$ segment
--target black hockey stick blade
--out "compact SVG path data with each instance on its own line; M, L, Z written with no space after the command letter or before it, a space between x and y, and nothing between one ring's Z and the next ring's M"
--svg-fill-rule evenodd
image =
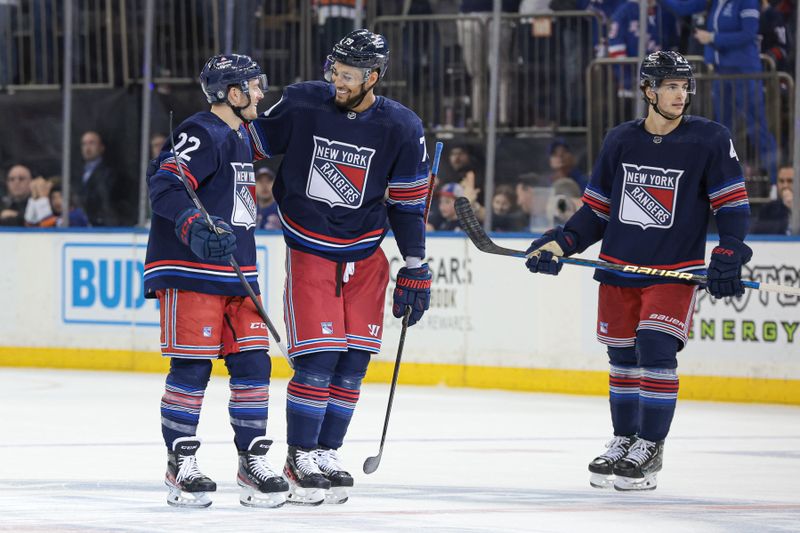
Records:
M464 197L460 197L455 200L455 209L462 229L477 248L482 251L487 253L517 257L525 257L525 252L502 247L494 243L484 230L471 207L469 199Z
M378 454L367 458L364 462L362 471L366 474L371 474L375 472L380 465L388 428L389 421L393 403L394 394L396 389L398 378L401 359L409 320L412 308L408 306L405 311L402 321L402 325L395 364L393 374L383 428Z

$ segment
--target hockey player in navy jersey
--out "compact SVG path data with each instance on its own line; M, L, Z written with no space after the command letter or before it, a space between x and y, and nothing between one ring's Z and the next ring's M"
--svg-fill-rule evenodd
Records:
M393 306L393 316L400 318L410 308L409 326L417 322L429 306L431 277L425 258L425 229L423 217L427 194L428 164L421 120L410 109L372 92L388 69L389 46L383 37L363 29L351 32L334 46L325 67L326 81L303 82L286 87L281 100L250 125L258 157L284 154L273 189L287 246L285 306L288 351L294 362L294 374L288 386L287 409L288 455L284 470L291 487L288 501L301 504L344 503L354 479L343 467L337 450L341 447L356 404L371 355L380 352L383 323L384 294L390 277L387 260L379 246L390 225L406 265L397 272Z
M744 241L750 213L742 172L728 129L707 119L684 114L696 89L692 69L679 53L658 51L647 56L640 67L640 87L648 106L647 118L621 124L608 132L583 198L584 206L562 227L556 227L531 243L526 264L530 271L556 275L562 266L557 257L575 255L602 239L600 258L608 262L700 273L705 270L704 257L709 210L714 213L721 239L710 255L707 290L716 298L743 295L741 268L753 255ZM595 279L600 281L597 338L606 345L610 363L610 407L614 433L605 452L590 463L591 485L600 488L613 486L619 490L650 490L656 488L656 474L662 469L663 448L673 416L678 393L677 354L685 345L694 308L696 286L663 278L635 277L617 272L596 270Z
M171 358L161 409L162 432L168 451L166 483L169 488L168 504L201 508L212 504L206 493L216 490L216 484L199 470L195 455L200 444L196 434L204 394L212 369L212 359L223 357L230 377L230 400L228 407L239 459L237 480L241 488L240 502L245 506L276 507L285 502L288 484L270 465L265 456L272 442L265 438L271 369L266 326L229 263L232 254L258 295L254 230L256 223L256 202L252 144L244 122L254 119L268 83L258 64L248 57L236 54L215 56L206 63L199 77L211 109L188 117L173 133L177 158L167 142L159 158L160 168L147 178L153 214L144 275L146 296L160 300L162 354ZM194 205L182 181L185 176L209 214L218 233Z

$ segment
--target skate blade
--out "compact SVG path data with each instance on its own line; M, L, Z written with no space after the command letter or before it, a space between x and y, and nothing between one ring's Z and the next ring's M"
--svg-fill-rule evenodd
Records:
M614 485L615 476L602 474L592 473L590 479L590 485L595 488L600 489L611 489Z
M323 504L325 501L325 489L315 488L303 488L290 483L290 489L285 502L296 505L302 505L317 506Z
M262 508L277 508L283 506L287 500L287 496L285 492L267 493L263 493L248 487L243 487L240 493L240 504L247 507Z
M656 474L642 478L632 478L620 476L616 476L613 485L615 490L620 491L640 491L655 490L657 486L657 481Z
M167 499L168 504L175 507L194 508L206 508L210 506L212 502L207 493L203 492L191 493L183 491L174 487L169 486L169 493Z
M324 499L325 504L342 504L348 501L349 497L348 491L346 487L335 487L331 489L326 491Z

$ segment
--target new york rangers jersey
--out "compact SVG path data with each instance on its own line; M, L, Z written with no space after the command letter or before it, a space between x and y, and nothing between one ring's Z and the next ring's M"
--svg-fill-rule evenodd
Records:
M428 161L421 121L413 112L396 102L381 96L364 112L342 111L334 104L334 85L324 82L312 81L292 85L286 88L280 101L248 126L253 139L256 159L284 154L273 189L286 242L289 247L340 262L358 261L371 255L386 235L388 218L403 256L425 257L425 231L423 217L428 187Z
M169 146L160 154L161 168L147 180L153 213L147 250L144 279L146 297L155 297L156 289L175 288L210 294L246 296L246 292L229 263L200 260L175 234L175 220L180 213L194 206L183 184L177 165L180 164L186 177L203 205L211 215L220 217L232 227L237 240L234 256L254 290L258 293L254 232L257 216L252 146L246 126L234 130L212 112L200 112L183 121L174 132L176 149L180 156L177 161Z
M643 119L623 123L608 132L583 198L584 205L568 222L565 227L578 235L578 252L602 238L600 259L613 263L646 266L686 272L703 273L708 212L713 212L721 235L731 235L743 240L748 226L750 209L741 168L729 131L722 125L700 117L684 116L679 126L668 135L660 136L646 132ZM672 281L597 270L594 277L599 281L620 286L641 286Z

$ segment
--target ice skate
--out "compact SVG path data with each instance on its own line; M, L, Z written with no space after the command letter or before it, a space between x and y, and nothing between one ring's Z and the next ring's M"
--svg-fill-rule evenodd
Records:
M168 452L168 460L165 483L169 489L167 504L179 507L193 507L202 508L210 506L212 502L206 493L216 491L216 483L202 473L198 468L195 455L200 445L200 441L195 436L177 438L173 443L173 450Z
M664 441L655 442L639 439L630 447L626 456L614 466L613 471L615 476L614 489L621 491L654 490L657 485L657 473L662 469Z
M290 488L287 501L294 504L313 505L321 505L325 500L325 492L331 488L331 483L323 474L316 462L316 450L307 450L289 446L287 460L284 469L284 474L288 481Z
M240 503L245 506L252 507L262 507L273 508L282 506L285 502L289 486L286 480L273 469L266 456L273 442L263 437L256 437L251 443L248 450L239 452L239 462L237 482L241 488L240 495Z
M333 449L323 448L317 449L317 461L318 467L331 484L331 488L325 492L325 504L343 504L348 500L349 496L348 488L353 487L354 483L353 476L343 469L337 451Z
M625 455L636 440L636 436L614 436L606 445L607 450L590 463L588 468L591 474L590 483L592 487L603 489L610 488L614 485L614 475L613 468Z

